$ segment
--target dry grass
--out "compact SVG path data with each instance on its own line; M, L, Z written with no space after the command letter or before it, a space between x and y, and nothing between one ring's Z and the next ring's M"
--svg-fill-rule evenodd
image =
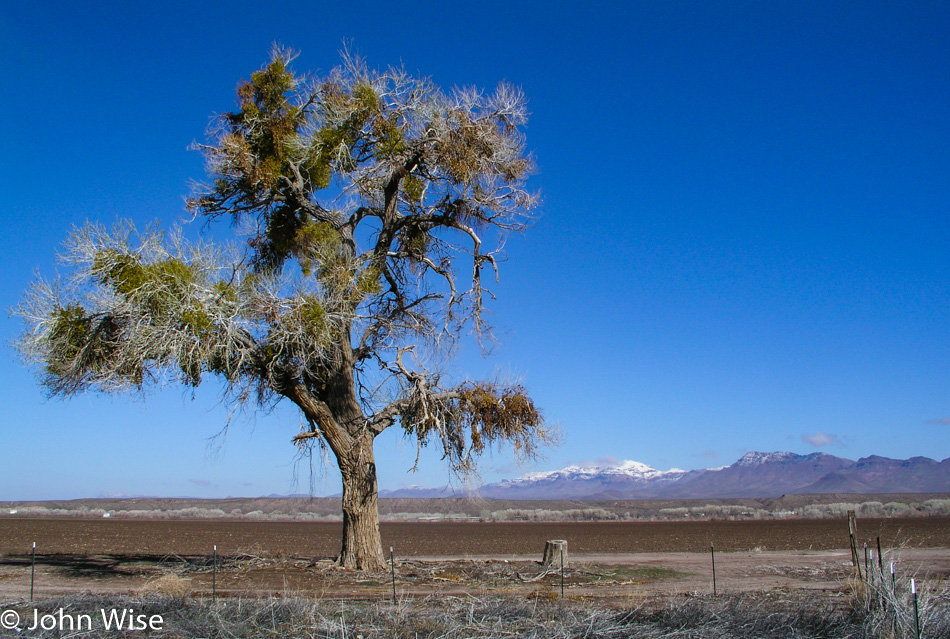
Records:
M894 639L905 637L916 637L918 625L921 637L932 638L950 637L950 585L942 579L925 575L919 570L909 572L900 560L901 549L885 554L882 562L871 565L860 580L853 576L848 582L852 595L856 614L860 615L875 637ZM895 568L892 574L889 568L893 560ZM916 588L916 597L912 590L912 579Z
M192 594L191 581L174 574L164 574L164 575L148 581L141 590L141 594L147 597L153 596L177 599L182 599Z
M772 593L724 597L689 595L639 601L626 609L592 607L590 602L502 597L447 597L389 602L346 602L297 598L241 598L213 604L207 601L154 595L135 598L82 596L47 600L36 604L41 615L63 608L71 612L97 615L100 608L133 608L145 614L162 614L165 624L162 637L305 637L313 639L405 639L434 638L451 639L553 638L724 639L733 638L754 639L878 639L893 636L877 626L877 618L846 606L846 597L798 592ZM933 612L926 637L948 636L938 620L950 618L947 602L932 600ZM95 626L91 632L72 633L71 637L124 637ZM57 630L31 635L42 639L60 636ZM22 604L13 607L32 617L32 605Z

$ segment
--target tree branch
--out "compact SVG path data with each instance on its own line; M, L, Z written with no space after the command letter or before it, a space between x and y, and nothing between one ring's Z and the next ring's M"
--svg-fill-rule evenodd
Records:
M303 411L308 420L316 424L316 428L311 425L312 430L297 435L292 439L296 444L310 438L322 436L326 441L332 450L338 454L351 449L354 443L353 437L337 423L327 405L313 396L301 382L291 381L285 385L278 388L278 392L286 396Z

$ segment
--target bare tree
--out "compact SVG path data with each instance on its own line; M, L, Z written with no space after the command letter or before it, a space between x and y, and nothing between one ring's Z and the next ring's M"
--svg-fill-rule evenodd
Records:
M238 86L238 109L217 117L201 150L207 159L209 182L197 185L188 205L194 215L213 220L226 217L246 240L245 248L186 242L177 231L168 237L156 228L139 233L129 223L110 230L92 223L72 232L62 256L70 274L54 282L36 281L16 311L28 324L17 345L24 360L40 367L42 382L52 395L65 396L91 389L117 393L171 381L197 386L208 373L224 379L229 397L240 404L265 407L285 398L300 408L306 425L292 440L305 451L315 444L329 448L343 477L341 566L374 571L384 566L379 532L374 439L395 424L421 446L437 441L451 469L465 473L486 448L505 442L527 457L549 439L544 421L522 387L498 382L446 381L438 368L466 330L490 339L482 310L489 293L483 276L497 278L500 247L507 232L523 230L538 199L524 184L532 169L521 130L527 119L526 101L519 89L503 83L491 95L476 89L439 90L428 78L412 77L402 69L370 70L361 59L344 53L342 65L321 78L300 77L291 70L292 52L276 48L270 63Z

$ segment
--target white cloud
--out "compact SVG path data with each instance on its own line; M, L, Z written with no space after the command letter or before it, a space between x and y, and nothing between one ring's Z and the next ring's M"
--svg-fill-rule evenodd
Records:
M841 441L837 435L825 433L821 431L818 431L812 435L806 433L802 435L802 441L816 448L820 448L830 446L842 446Z
M950 425L950 417L943 418L937 419L932 419L925 422L926 424L935 425Z

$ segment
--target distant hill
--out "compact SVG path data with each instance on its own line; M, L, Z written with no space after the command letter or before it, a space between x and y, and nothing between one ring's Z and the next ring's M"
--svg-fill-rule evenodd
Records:
M859 494L877 492L940 492L950 485L950 458L940 462L924 457L915 457L905 460L898 460L877 456L871 456L860 459L840 472L830 473L822 477L815 482L794 492L809 493L847 492Z

